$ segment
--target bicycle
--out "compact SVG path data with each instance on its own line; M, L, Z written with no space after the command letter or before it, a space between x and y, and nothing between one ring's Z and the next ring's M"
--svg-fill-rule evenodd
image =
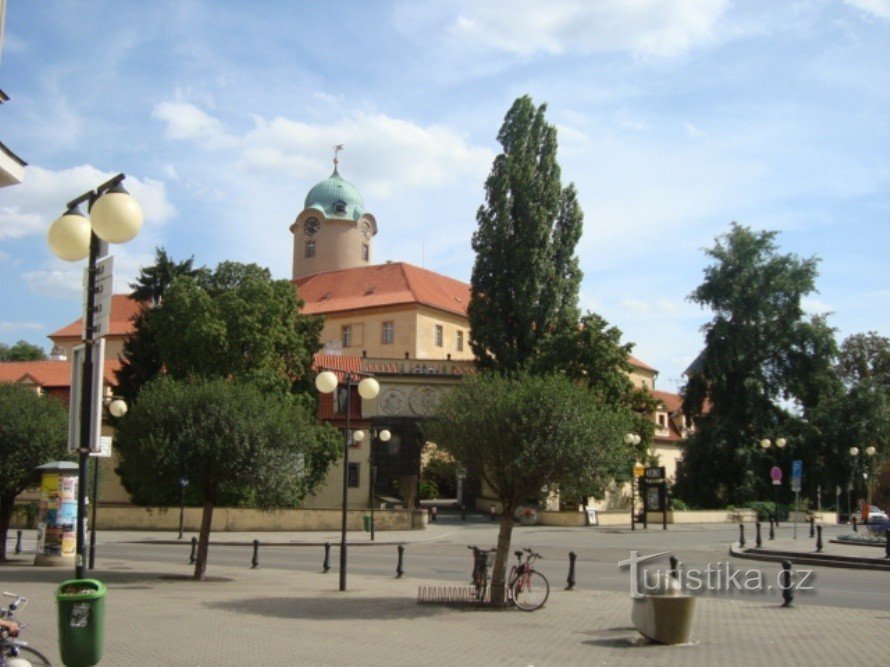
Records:
M51 661L39 651L23 640L18 639L10 633L10 629L7 624L0 623L0 667L51 667ZM17 594L4 591L2 595L14 598L7 608L0 607L0 621L15 622L19 628L17 634L25 626L15 621L15 614L26 606L28 599Z
M533 611L543 606L549 597L549 582L543 574L535 570L532 566L536 560L542 559L541 555L528 548L513 552L517 558L517 564L511 567L507 585L511 602L519 609L523 611ZM526 554L525 562L522 561L523 550Z
M473 551L474 564L472 574L472 583L475 588L475 598L477 602L484 602L485 596L488 586L489 576L489 572L493 564L493 559L496 549L481 549L474 545L468 545L467 548Z

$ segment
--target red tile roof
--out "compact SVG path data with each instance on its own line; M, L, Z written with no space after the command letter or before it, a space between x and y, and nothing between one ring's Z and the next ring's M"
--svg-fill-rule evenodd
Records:
M108 336L125 336L133 330L132 320L142 308L143 304L132 299L127 294L117 294L112 296L111 311ZM67 339L73 338L80 340L82 336L83 317L48 335L50 339L62 338Z
M682 396L672 393L654 390L651 393L656 399L662 402L669 413L675 412L682 409Z
M651 366L640 360L632 355L629 355L629 360L632 365L638 369L651 371L658 374L658 370Z
M304 314L325 314L351 310L407 304L419 304L457 314L466 317L470 294L470 289L468 284L431 271L402 262L395 262L386 264L313 274L294 281L298 289L298 295L305 301Z
M15 383L29 381L43 388L69 388L71 380L71 361L44 360L44 361L10 362L0 362L0 382L6 382ZM120 368L121 364L118 360L107 359L105 363L104 378L105 383L112 386L116 384L115 372Z

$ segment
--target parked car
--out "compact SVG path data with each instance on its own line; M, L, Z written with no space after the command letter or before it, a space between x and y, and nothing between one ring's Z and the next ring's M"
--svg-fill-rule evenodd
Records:
M870 506L868 514L868 524L883 523L888 521L888 514L876 506ZM862 523L862 519L861 510L857 510L852 514L852 518L856 519L857 523Z

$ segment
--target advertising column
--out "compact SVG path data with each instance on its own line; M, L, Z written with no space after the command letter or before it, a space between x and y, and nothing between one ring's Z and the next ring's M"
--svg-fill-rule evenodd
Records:
M73 564L76 550L77 497L78 469L76 463L56 461L38 467L42 474L38 526L37 546L34 564L41 566L69 566Z

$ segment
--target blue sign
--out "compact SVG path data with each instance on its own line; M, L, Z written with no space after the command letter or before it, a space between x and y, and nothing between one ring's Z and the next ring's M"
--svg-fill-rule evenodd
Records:
M792 465L791 483L792 491L799 492L801 488L801 481L803 469L803 465L802 460L793 460Z

